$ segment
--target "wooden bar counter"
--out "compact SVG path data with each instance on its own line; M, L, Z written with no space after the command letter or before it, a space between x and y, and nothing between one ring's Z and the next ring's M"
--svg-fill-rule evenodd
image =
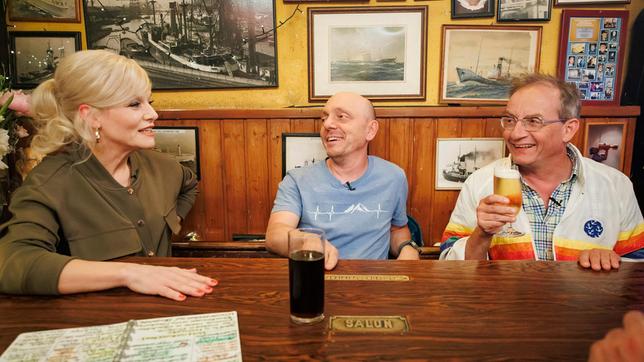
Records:
M470 360L504 359L521 360L586 360L591 342L603 337L608 330L620 325L623 314L630 309L644 310L644 263L623 263L619 271L597 272L583 269L573 262L473 261L341 261L336 269L326 275L345 279L347 275L393 275L410 277L405 281L368 281L326 280L325 322L311 326L297 326L289 322L288 261L282 258L128 258L124 261L197 268L199 272L219 279L219 284L211 295L174 302L160 297L140 295L123 288L100 292L56 297L0 295L0 352L4 351L17 335L24 332L115 323L129 320L237 310L244 360L352 360L447 359ZM411 329L404 334L336 332L328 329L330 316L405 316Z

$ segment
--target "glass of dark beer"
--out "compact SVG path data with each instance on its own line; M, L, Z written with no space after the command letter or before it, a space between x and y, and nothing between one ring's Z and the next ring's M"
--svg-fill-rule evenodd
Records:
M323 230L312 228L299 228L290 231L288 235L290 302L290 316L292 321L297 324L312 324L322 321L324 317L324 259L325 235Z

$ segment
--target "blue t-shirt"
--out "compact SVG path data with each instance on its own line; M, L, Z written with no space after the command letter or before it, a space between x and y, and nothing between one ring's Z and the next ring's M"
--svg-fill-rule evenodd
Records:
M338 250L340 259L387 259L389 251L391 225L402 226L407 225L406 205L408 186L404 171L395 164L373 156L368 156L368 169L363 176L351 183L352 191L332 175L325 162L320 162L307 167L290 170L280 184L272 212L285 211L293 212L301 218L298 227L314 227L324 230L327 238Z

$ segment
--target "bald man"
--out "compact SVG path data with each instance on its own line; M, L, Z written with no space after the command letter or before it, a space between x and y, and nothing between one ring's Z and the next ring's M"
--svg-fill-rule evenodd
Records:
M407 226L406 203L408 188L404 171L394 164L374 156L368 156L368 144L376 136L379 126L373 107L367 99L355 93L338 93L329 99L325 105L322 114L321 138L328 156L326 160L310 166L289 171L280 184L266 232L266 245L269 250L286 257L288 253L288 231L298 227L313 227L323 229L328 239L325 250L325 268L334 269L338 259L387 259L388 255L401 259L419 259L419 254L411 240L410 232Z

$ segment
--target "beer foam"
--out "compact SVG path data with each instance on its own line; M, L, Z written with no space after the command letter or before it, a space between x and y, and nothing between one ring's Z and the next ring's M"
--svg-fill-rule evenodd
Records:
M494 172L494 176L501 178L512 179L518 179L520 178L520 174L518 170L509 168L495 168Z

